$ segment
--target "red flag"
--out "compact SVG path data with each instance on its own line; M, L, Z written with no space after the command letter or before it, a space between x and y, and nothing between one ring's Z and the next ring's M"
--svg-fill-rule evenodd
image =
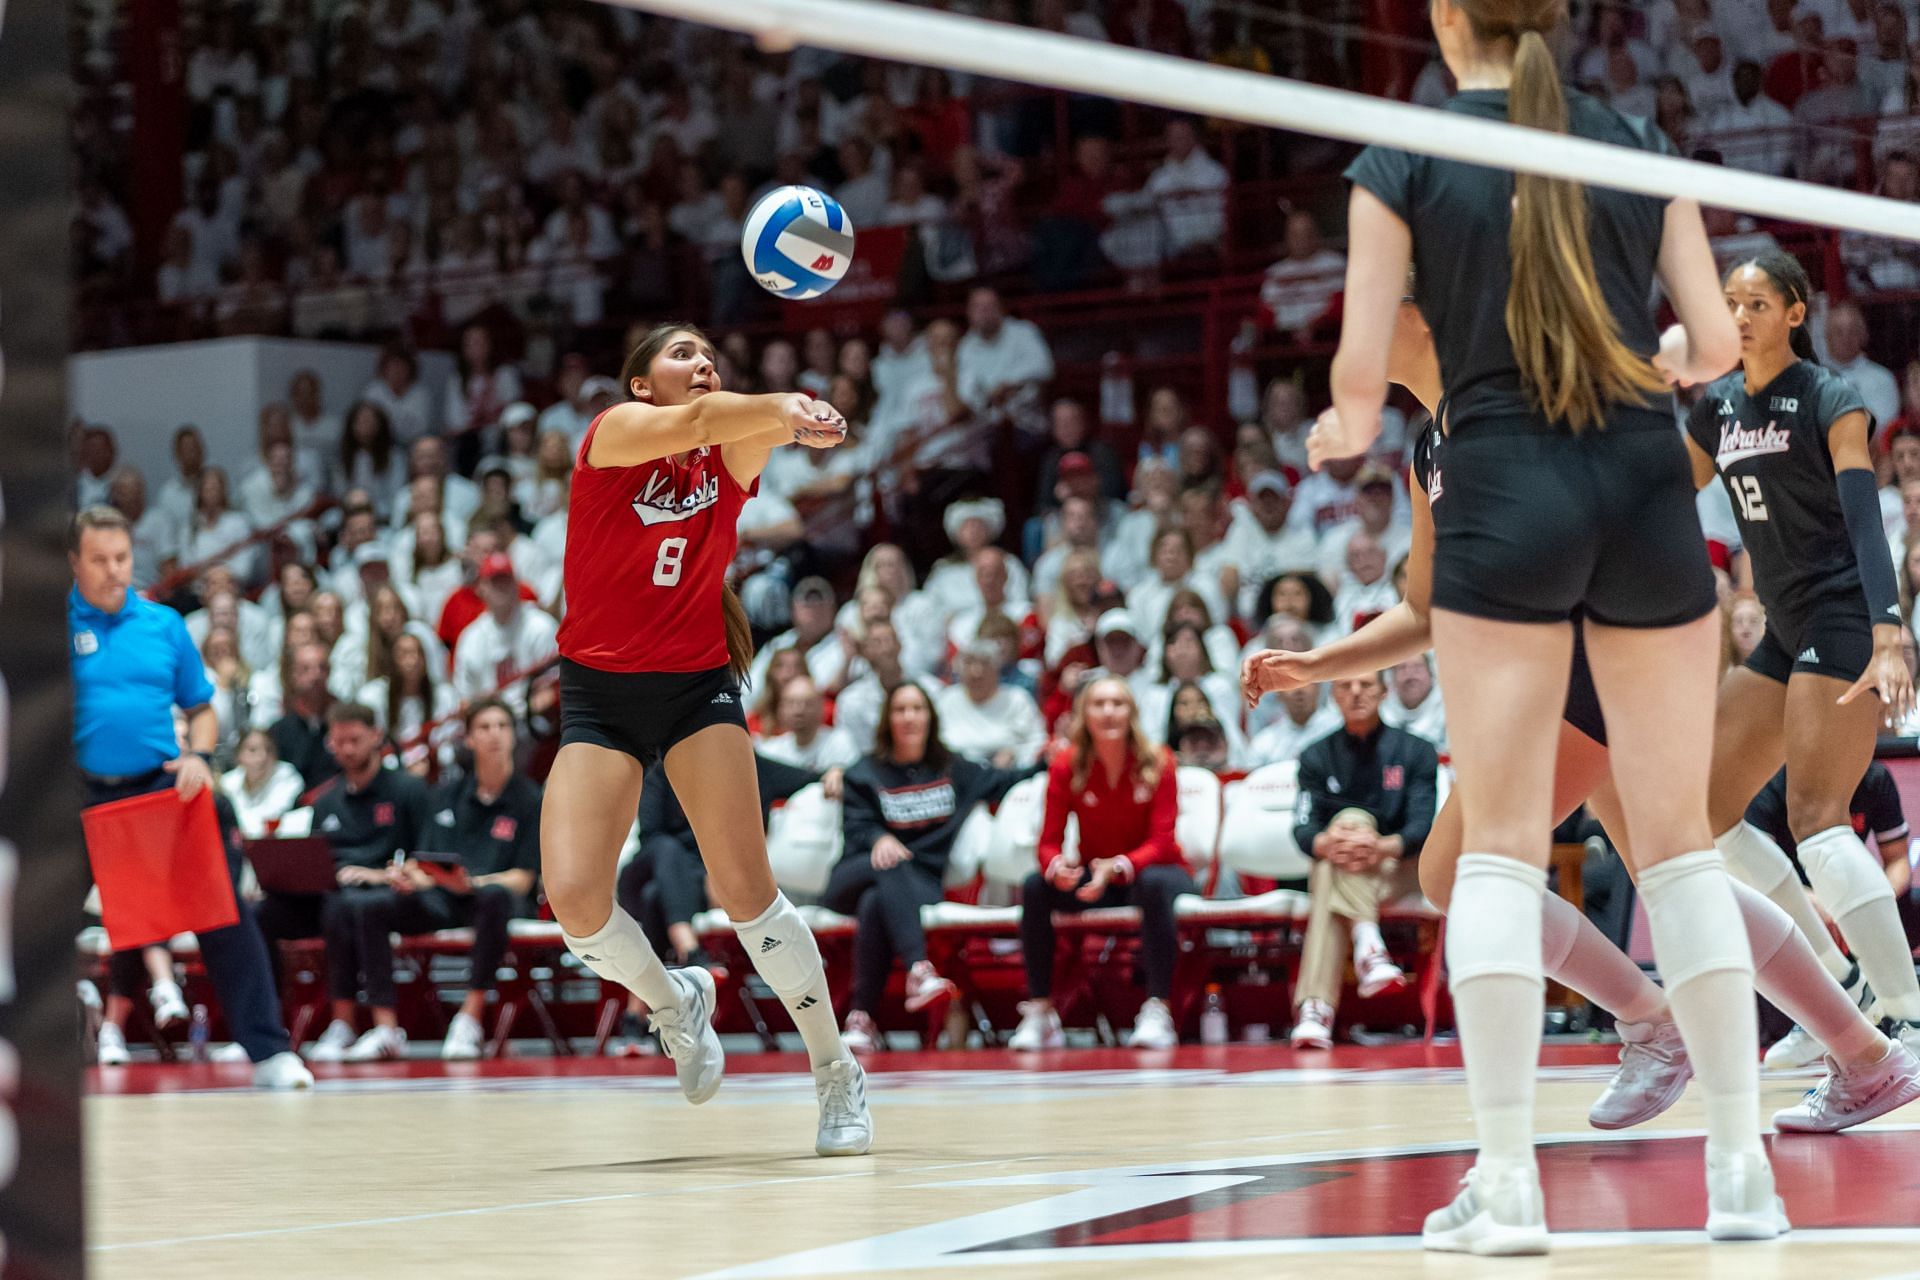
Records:
M184 805L172 788L83 809L82 820L90 861L101 893L103 920L112 946L118 951L165 942L175 935L233 926L239 921L210 786Z

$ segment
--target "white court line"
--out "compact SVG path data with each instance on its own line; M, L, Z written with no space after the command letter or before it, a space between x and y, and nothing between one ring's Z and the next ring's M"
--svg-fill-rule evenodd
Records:
M902 1177L942 1170L1017 1163L1042 1158L1038 1156L1022 1156L930 1165L901 1170L857 1170L844 1173L748 1180L740 1182L514 1203L375 1218L371 1218L242 1231L92 1245L88 1251L98 1253L287 1236L337 1230L394 1225L516 1211L745 1189L796 1183L812 1183L879 1176L883 1173Z

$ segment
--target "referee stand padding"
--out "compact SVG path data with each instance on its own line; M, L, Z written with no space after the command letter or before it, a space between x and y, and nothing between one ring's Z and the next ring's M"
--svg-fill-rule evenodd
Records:
M1181 949L1172 1003L1177 1025L1191 1035L1207 983L1221 983L1233 1024L1286 1028L1310 904L1304 886L1309 863L1294 843L1295 765L1285 763L1222 778L1200 769L1180 769L1177 836L1202 892L1175 901ZM964 1017L988 1044L1002 1043L1026 994L1018 937L1020 906L1020 885L1035 868L1046 781L1044 774L1018 784L993 811L981 805L963 826L949 865L946 900L923 909L930 960L960 988ZM514 921L490 1019L488 1056L501 1056L516 1032L545 1039L555 1054L571 1054L573 1039L586 1037L602 1052L625 1006L627 993L590 975L567 954L557 925L547 920ZM1131 1022L1142 997L1134 974L1140 912L1127 907L1057 914L1056 1003L1068 1024L1094 1028L1104 1040ZM854 921L816 904L841 851L840 807L814 785L776 809L769 826L769 852L781 887L795 900L819 940L836 1006L844 1008L851 989ZM1376 1026L1418 1025L1429 1038L1444 1023L1441 916L1417 895L1383 907L1382 922L1390 945L1413 979L1410 992L1369 1002L1343 1000L1343 1010ZM457 984L445 979L471 951L472 931L457 929L395 939L400 1016L412 1039L443 1037L449 1020L441 989L457 997ZM710 909L692 922L704 948L726 966L716 1018L723 1031L756 1034L769 1046L789 1025L779 1003L757 979L724 913ZM317 1034L329 1018L322 946L318 940L282 943L283 1000L296 1045ZM930 1048L944 1030L904 1011L901 973L895 972L876 1017L886 1031L915 1031ZM190 935L171 944L193 1002L218 1011ZM103 929L83 930L78 945L88 976L103 977L108 946ZM136 1014L165 1058L172 1056L168 1039L145 1025L145 1001L135 1001Z

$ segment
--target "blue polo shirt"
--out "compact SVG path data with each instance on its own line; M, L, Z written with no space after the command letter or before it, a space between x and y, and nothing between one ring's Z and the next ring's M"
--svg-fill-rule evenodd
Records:
M86 773L105 776L132 776L152 771L180 755L172 709L193 709L210 703L215 692L179 612L130 592L120 612L110 614L88 605L76 588L70 591L68 606L69 642L74 702L74 739L77 764Z

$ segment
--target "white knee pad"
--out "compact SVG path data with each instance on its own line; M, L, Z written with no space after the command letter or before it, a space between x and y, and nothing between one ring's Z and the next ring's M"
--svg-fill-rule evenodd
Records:
M1800 859L1814 890L1831 915L1837 920L1878 899L1893 897L1892 888L1880 864L1849 826L1835 826L1807 838L1798 844Z
M778 995L785 999L800 998L823 974L823 964L815 937L792 905L781 892L762 914L750 922L733 922L733 926L757 972Z
M1658 967L1669 991L1710 972L1728 970L1752 973L1752 953L1739 911L1725 877L1723 860L1717 851L1705 850L1675 857L1641 872L1639 887L1647 911Z
M1715 838L1714 844L1723 858L1726 871L1764 894L1770 894L1776 887L1796 876L1791 860L1769 836L1742 820Z
M1458 858L1446 938L1446 957L1451 983L1456 985L1484 976L1507 975L1522 977L1543 985L1542 950L1542 901L1546 886L1546 871L1505 856L1475 853Z

